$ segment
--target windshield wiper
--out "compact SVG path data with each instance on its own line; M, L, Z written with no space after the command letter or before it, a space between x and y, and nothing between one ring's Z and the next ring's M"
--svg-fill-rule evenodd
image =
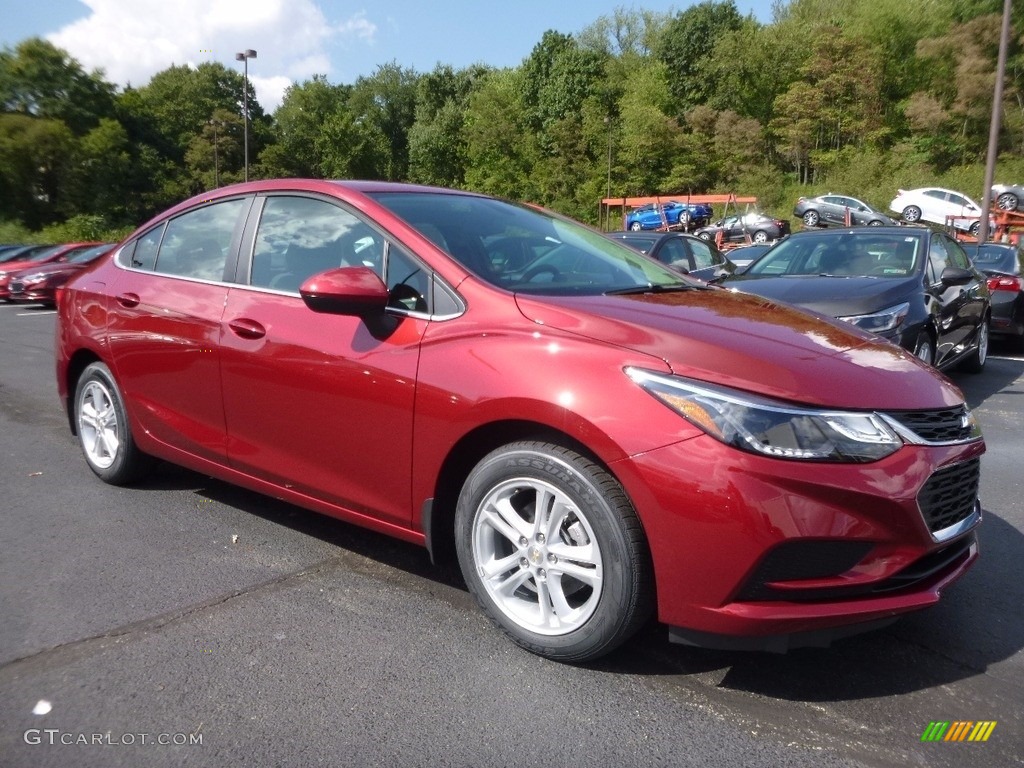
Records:
M689 283L672 283L670 284L653 284L639 285L626 288L610 290L605 292L605 295L623 295L655 293L679 292L693 290L703 290L708 287Z

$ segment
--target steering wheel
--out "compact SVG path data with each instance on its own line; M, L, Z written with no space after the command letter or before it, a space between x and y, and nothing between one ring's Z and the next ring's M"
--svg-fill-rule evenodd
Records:
M540 264L527 269L523 274L522 281L527 282L531 282L538 276L546 273L550 273L552 282L558 278L561 274L559 269L553 265L549 264Z

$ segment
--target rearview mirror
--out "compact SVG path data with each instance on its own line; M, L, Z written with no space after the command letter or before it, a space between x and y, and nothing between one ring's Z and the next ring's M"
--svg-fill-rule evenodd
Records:
M383 313L390 297L386 286L376 272L364 266L329 269L311 276L301 285L299 292L305 304L315 312L363 317Z

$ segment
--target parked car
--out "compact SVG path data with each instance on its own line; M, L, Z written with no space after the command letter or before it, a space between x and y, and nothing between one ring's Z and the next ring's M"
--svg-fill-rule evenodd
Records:
M748 214L730 216L716 222L715 224L697 229L694 234L702 239L714 241L719 232L723 232L722 237L723 242L751 242L760 244L780 239L790 233L790 226L788 221L771 217L758 213L746 213Z
M1020 347L1024 341L1024 260L1024 253L1019 246L1008 244L988 242L978 245L968 245L966 250L974 265L987 276L992 306L991 334L1015 340Z
M713 216L713 210L711 205L706 203L688 204L675 201L670 201L660 204L648 204L633 210L626 216L626 228L633 231L669 227L690 228L702 226L708 223Z
M736 267L711 243L695 236L676 232L668 233L624 231L608 233L608 237L624 243L638 251L646 254L677 271L708 282L733 273Z
M890 209L900 214L903 220L909 223L928 222L944 226L951 224L955 229L977 235L980 227L981 206L962 193L940 188L920 188L911 190L898 189L898 196L890 203Z
M995 202L997 208L1006 211L1011 211L1024 210L1022 203L1024 200L1024 185L994 185L991 189L991 200Z
M55 306L57 288L65 284L68 279L114 247L115 243L106 243L75 250L49 263L35 265L11 274L9 281L9 300L16 303L38 303L48 306Z
M51 245L19 245L7 247L0 253L0 264L22 260L31 260L32 255L54 247Z
M867 203L851 197L830 193L812 198L800 197L795 205L793 215L801 220L806 227L830 226L843 226L868 225L872 226L893 225L897 223L885 214L875 209Z
M97 243L72 243L52 246L37 246L21 253L17 257L0 263L0 300L10 300L10 289L9 284L13 275L27 268L58 261L80 250L97 245Z
M847 322L877 334L910 351L925 362L943 369L962 362L971 372L981 372L987 359L991 309L986 277L973 267L961 244L947 234L924 228L887 227L883 228L808 231L793 234L754 263L742 274L724 280L723 285L803 307Z
M55 341L57 389L90 470L109 484L139 481L158 458L427 547L434 559L456 558L470 591L496 625L524 649L573 663L605 655L632 635L654 611L674 640L713 646L783 649L861 631L930 605L976 560L980 460L985 444L959 389L904 351L848 324L816 318L785 305L699 283L567 219L478 194L385 182L281 179L226 186L184 202L145 224L61 291ZM485 245L513 236L553 244L534 261L507 271Z
M746 268L753 262L774 246L774 243L763 243L759 244L740 245L728 251L728 258L737 270L742 270Z

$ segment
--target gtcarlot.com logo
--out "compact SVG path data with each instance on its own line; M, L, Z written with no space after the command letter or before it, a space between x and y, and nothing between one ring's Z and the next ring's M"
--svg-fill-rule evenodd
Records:
M921 737L921 742L937 742L941 741L950 742L983 742L989 739L997 723L996 721L932 721L925 729Z

